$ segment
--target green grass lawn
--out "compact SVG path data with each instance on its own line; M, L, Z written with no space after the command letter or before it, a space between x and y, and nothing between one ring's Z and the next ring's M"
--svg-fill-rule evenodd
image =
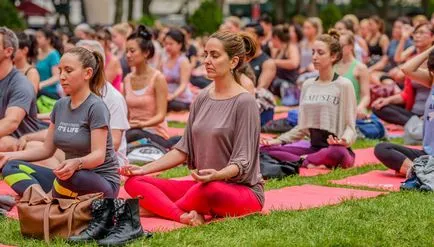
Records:
M166 233L156 233L152 239L137 240L130 246L394 246L434 246L434 235L432 231L434 227L434 194L430 193L408 192L395 192L375 198L362 200L347 201L339 205L299 211L284 211L274 212L266 216L260 215L251 216L240 219L229 219L199 227L181 229ZM266 190L276 189L288 186L306 184L314 184L328 186L339 186L328 183L329 180L339 179L377 169L386 169L381 165L374 165L360 168L344 169L337 169L328 174L314 177L288 177L284 179L267 181ZM0 243L19 246L46 246L43 241L24 239L20 234L18 221L0 218ZM184 176L190 174L185 166L181 166L159 175L165 178ZM360 140L352 147L361 148L373 146L376 142L365 140ZM52 242L51 246L62 246L67 245L64 241L57 239ZM393 139L394 143L402 143L402 139Z

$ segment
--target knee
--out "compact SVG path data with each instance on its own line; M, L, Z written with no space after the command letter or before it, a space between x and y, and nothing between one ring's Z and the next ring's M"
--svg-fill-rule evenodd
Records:
M18 172L19 172L19 165L20 161L16 160L12 160L12 161L7 162L1 170L3 177L10 176L8 175L14 174Z
M128 178L125 182L124 187L127 192L130 191L131 191L132 188L134 188L138 181L138 178L139 177L136 176Z
M335 161L339 162L345 158L346 154L347 153L349 152L347 148L343 146L329 146L328 151L328 157Z
M5 136L0 138L0 152L11 152L16 151L17 143L17 139L13 138L15 137L7 136Z
M204 183L206 184L201 184L200 190L202 195L201 196L207 199L207 201L215 200L219 200L221 194L225 192L224 191L221 184L225 182L215 181L214 182Z
M390 145L390 143L384 142L376 145L374 149L374 154L378 160L379 159L380 161L384 160L385 156L388 154L388 150Z

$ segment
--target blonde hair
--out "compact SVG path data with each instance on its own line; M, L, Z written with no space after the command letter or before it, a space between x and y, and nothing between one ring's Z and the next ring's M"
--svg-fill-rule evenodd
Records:
M121 23L117 24L112 27L112 31L114 31L118 33L126 38L129 36L130 28L131 28L129 24L127 23Z
M306 19L306 22L308 22L313 25L317 32L317 36L322 34L323 32L323 27L322 20L320 18L316 17L308 17L310 18Z

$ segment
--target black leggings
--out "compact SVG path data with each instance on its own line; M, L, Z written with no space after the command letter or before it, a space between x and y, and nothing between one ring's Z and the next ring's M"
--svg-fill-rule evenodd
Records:
M384 142L376 145L374 151L376 158L380 160L383 164L389 168L399 172L404 161L404 160L408 158L412 161L417 158L421 156L427 154L422 150L415 149L409 148L401 145L390 143Z
M18 194L22 196L25 190L33 184L39 184L47 194L51 189L54 198L74 198L80 195L103 192L105 198L116 198L119 191L119 185L115 185L104 178L100 175L90 170L80 170L75 172L69 179L65 180L56 179L55 175L51 169L22 161L14 160L7 163L4 167L2 171L5 182Z
M398 105L390 104L391 105L387 105L382 108L378 110L374 108L373 109L373 113L381 119L385 121L390 123L399 125L404 126L410 118L416 114L413 113Z
M137 129L130 129L126 131L126 138L128 143L139 140L145 138L147 138L167 149L169 149L174 145L180 140L180 136L178 136L172 137L167 140L162 137L158 135L145 130L136 128Z
M182 111L189 110L190 106L190 103L187 103L175 100L173 100L168 102L168 106L167 111Z

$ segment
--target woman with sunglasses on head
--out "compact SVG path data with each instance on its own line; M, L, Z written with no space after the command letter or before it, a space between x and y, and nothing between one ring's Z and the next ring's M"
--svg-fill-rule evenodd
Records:
M422 149L417 149L391 143L381 143L376 145L375 150L375 156L386 166L391 169L395 170L398 175L406 176L409 170L413 165L413 161L417 158L423 155L434 155L434 89L433 85L434 79L433 75L434 69L434 45L411 59L401 66L402 72L412 80L424 87L431 89L425 105L423 119L424 119L423 144Z

